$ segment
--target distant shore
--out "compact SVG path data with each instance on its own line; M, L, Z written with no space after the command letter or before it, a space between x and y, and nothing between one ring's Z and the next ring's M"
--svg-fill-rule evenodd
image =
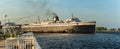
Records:
M106 30L102 31L96 31L94 32L105 33L116 33L120 32L120 31L113 31Z

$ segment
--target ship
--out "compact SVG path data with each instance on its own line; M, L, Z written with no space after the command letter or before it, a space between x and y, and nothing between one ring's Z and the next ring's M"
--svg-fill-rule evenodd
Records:
M21 31L24 32L28 32L41 33L84 33L87 34L85 33L90 34L94 34L95 32L96 21L84 22L81 21L77 18L73 18L73 17L70 19L60 21L58 16L56 15L54 16L53 16L52 20L45 20L42 22L30 24L22 25L21 27Z

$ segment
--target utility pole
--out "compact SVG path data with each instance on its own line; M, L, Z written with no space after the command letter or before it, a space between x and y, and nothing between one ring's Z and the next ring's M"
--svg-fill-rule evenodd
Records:
M8 24L10 21L10 19L8 19Z

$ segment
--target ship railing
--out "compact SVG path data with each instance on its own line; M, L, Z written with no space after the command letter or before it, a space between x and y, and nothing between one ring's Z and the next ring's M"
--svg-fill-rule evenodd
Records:
M95 25L96 23L83 22L74 22L72 23L54 23L50 24L40 25L41 26L35 25L25 26L26 28L29 27L37 27L35 26L40 27L53 26L67 26L80 25ZM24 27L23 26L23 28L24 28Z
M29 33L31 34L24 34L17 36L19 37L14 38L10 38L6 39L5 44L6 42L6 49L41 49L40 45L38 44L36 38L32 35L34 34Z
M97 23L93 23L85 22L81 22L77 24L80 25L95 25Z

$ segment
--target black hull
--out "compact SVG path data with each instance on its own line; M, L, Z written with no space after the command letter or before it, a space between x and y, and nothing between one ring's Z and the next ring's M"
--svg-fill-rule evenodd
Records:
M78 26L74 26L73 34L74 33L82 33L85 34L83 33L87 34L91 34L95 33L95 25L80 25Z
M78 25L74 26L56 26L42 27L31 27L23 28L25 27L21 28L22 33L23 32L28 32L41 33L78 33L87 34L91 34L95 33L95 25Z

